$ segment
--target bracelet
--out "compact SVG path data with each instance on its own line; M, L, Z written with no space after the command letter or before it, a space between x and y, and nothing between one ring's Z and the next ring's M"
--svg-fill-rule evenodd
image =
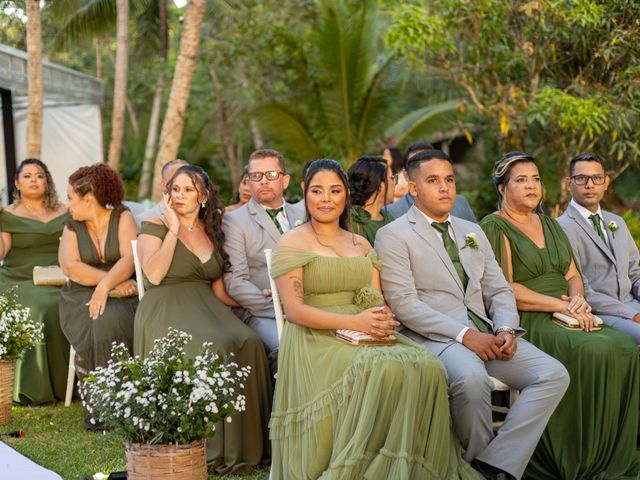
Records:
M504 326L503 327L499 327L496 331L496 335L503 332L509 333L511 335L515 338L517 336L515 331L513 328Z
M174 230L169 229L169 232L173 234L176 238L179 236L179 233L177 232L172 231Z

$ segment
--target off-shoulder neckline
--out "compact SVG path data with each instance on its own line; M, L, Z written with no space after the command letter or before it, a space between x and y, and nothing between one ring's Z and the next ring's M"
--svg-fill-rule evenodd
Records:
M5 209L1 211L14 217L15 218L22 220L27 220L35 222L40 224L47 225L56 220L57 220L66 215L68 215L68 210L63 213L47 221L44 221L25 216L17 215Z
M291 250L303 253L307 255L320 257L325 258L342 259L346 259L367 258L373 255L377 254L373 248L365 255L347 256L328 255L320 254L316 252L312 252L295 247L282 246L284 247L277 247L273 250Z

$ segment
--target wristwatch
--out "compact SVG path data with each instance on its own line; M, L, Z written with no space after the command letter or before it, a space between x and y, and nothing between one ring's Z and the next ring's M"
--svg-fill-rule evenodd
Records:
M497 335L500 333L505 332L511 334L514 338L517 336L515 331L514 329L510 327L502 326L503 327L499 327L495 332L496 336Z

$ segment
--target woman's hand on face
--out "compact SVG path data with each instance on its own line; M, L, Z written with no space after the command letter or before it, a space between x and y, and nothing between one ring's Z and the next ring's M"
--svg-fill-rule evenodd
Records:
M108 291L99 284L95 288L90 300L86 304L89 310L89 316L92 320L96 320L101 314L103 314L106 307L106 303L108 299Z
M561 300L568 302L566 309L568 314L579 313L590 313L592 309L585 299L582 295L576 295L572 296L562 295Z
M379 338L385 338L395 333L394 327L398 326L400 323L394 320L394 316L390 309L386 306L379 306L366 309L355 316L356 324L355 330L363 332Z
M180 226L179 220L173 208L171 201L171 197L169 193L163 193L163 203L162 205L163 215L167 223L167 226L172 232L177 234Z

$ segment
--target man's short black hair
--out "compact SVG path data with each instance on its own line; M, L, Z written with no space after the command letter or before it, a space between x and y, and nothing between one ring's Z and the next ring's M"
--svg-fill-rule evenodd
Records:
M405 153L403 159L403 168L408 171L407 167L408 165L408 160L416 154L417 152L436 149L431 143L424 141L419 141L411 144L406 148Z
M591 152L586 152L581 154L580 154L571 159L569 167L570 176L573 176L575 168L575 164L579 162L585 161L590 162L596 162L602 165L603 169L606 174L606 167L601 157L595 153Z
M433 159L437 159L447 161L452 164L453 163L450 157L444 152L440 150L431 148L433 149L423 150L410 157L407 166L407 171L411 179L414 179L414 174L420 167L422 163Z

